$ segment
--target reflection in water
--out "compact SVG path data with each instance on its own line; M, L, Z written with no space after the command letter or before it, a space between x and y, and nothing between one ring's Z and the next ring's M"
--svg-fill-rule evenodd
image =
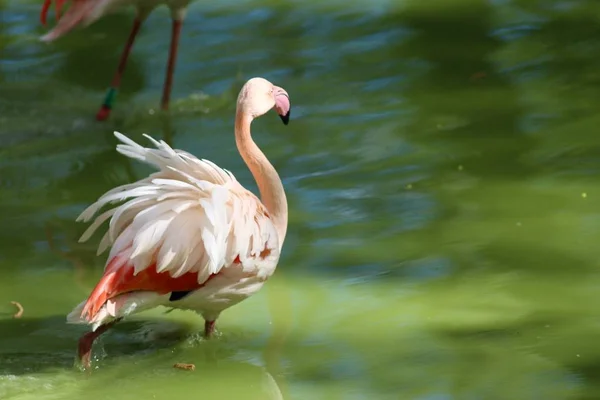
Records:
M291 296L289 288L285 281L285 277L281 276L277 276L271 279L277 279L278 285L266 285L264 289L266 293L269 312L271 319L271 331L264 348L263 356L266 370L270 372L268 381L272 389L273 397L277 392L279 397L272 398L290 398L282 394L288 392L285 381L283 366L284 348L286 341L292 330L292 323L294 315L291 300Z
M65 339L64 317L57 317L29 318L19 322L13 319L1 320L0 329L3 339L0 349L0 394L4 399L16 394L33 393L51 395L57 389L70 398L75 382L83 385L86 391L94 392L100 389L104 396L126 399L131 392L123 392L119 383L125 372L134 385L134 389L141 397L145 394L151 395L156 387L164 386L173 395L199 396L214 393L252 399L284 399L282 392L269 369L256 365L250 360L237 360L233 357L227 343L209 342L198 342L192 347L188 344L190 327L180 322L148 318L143 321L128 321L121 324L112 335L99 342L95 352L98 359L102 359L103 368L94 370L85 380L80 373L75 371L48 381L40 372L59 369L72 369L74 356L70 341ZM173 369L173 363L193 358L197 367L194 373ZM22 344L24 337L38 338L38 343L28 346L28 352L16 351ZM159 373L151 384L145 383L144 372L159 366ZM173 379L179 379L184 388L171 383ZM131 352L133 348L142 346L147 350ZM115 356L112 366L108 360ZM111 357L106 357L109 350ZM62 340L63 344L56 344Z

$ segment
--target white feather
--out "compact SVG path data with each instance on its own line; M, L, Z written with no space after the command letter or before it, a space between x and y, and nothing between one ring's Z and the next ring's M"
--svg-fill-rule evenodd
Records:
M101 224L107 220L115 214L116 209L111 209L98 216L95 220L86 230L82 235L79 240L79 242L84 242L88 240L93 234Z
M131 200L116 209L115 213L109 224L109 230L108 230L110 241L114 242L123 229L139 211L145 207L155 203L154 198L145 196L137 198Z
M116 131L115 135L122 143L116 147L120 153L154 166L158 171L141 180L115 188L107 192L82 212L78 219L87 222L107 204L121 203L99 215L82 236L80 240L85 241L109 218L111 219L98 251L111 247L107 264L116 256L120 257L119 264L113 263L114 268L134 264L134 274L154 265L158 272L168 272L173 277L179 277L189 272L197 272L199 283L203 283L211 276L232 265L235 258L239 257L245 271L257 269L257 274L271 274L279 257L279 243L276 231L270 218L265 215L265 208L255 196L240 185L231 172L224 170L207 160L200 160L188 153L173 149L163 141L157 141L145 135L156 148L145 148ZM112 318L123 313L112 303L103 309L103 318ZM268 259L260 260L256 258L266 248L272 251ZM147 304L154 304L158 297L149 297Z

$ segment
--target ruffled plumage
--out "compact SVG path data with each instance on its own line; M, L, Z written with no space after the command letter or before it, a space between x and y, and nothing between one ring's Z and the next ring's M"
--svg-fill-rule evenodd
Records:
M234 265L239 265L246 273L271 275L279 258L280 248L276 230L265 207L255 195L243 188L231 173L206 160L201 160L186 152L172 149L165 141L157 141L146 135L156 148L145 148L116 131L115 136L123 143L117 146L117 152L155 167L159 170L144 179L109 190L80 214L78 221L88 222L106 205L119 204L98 215L81 237L80 242L87 241L103 223L109 220L109 225L99 245L98 255L110 248L104 276L85 303L79 306L80 314L71 316L71 322L97 322L96 315L109 299L134 291L165 292L171 283L180 291L183 284L191 286L190 290L200 288L209 278ZM153 279L134 278L143 273L152 273ZM190 273L195 277L195 282L190 283Z

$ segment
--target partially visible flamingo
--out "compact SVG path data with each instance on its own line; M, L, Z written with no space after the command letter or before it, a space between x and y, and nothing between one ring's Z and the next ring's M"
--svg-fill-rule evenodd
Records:
M134 5L136 10L136 16L111 84L104 101L96 116L97 120L104 120L109 117L128 59L136 37L143 22L156 6L166 4L170 9L173 22L172 28L170 48L161 104L162 110L168 110L180 34L183 21L186 15L187 7L191 0L73 0L71 5L65 14L61 16L61 10L67 0L54 0L58 22L52 30L43 36L40 40L48 42L55 40L79 25L86 26L118 8L127 5ZM53 0L45 0L40 17L42 24L46 25L48 12Z
M103 195L77 218L87 223L105 204L130 200L99 215L82 236L80 242L86 241L104 221L111 220L98 249L98 255L111 246L104 274L87 299L78 305L66 318L69 323L92 325L92 331L85 334L79 341L79 357L84 367L89 367L92 346L95 339L123 317L161 305L173 308L193 310L202 315L205 321L204 335L209 338L214 330L216 320L222 311L256 293L275 271L287 230L287 201L282 183L275 169L252 139L250 128L253 120L274 108L287 126L291 109L288 92L262 78L252 78L244 85L238 97L235 121L235 137L237 148L256 181L262 200L241 186L231 173L206 160L200 160L186 152L173 149L163 141L159 142L147 136L157 148L145 148L116 131L115 135L123 144L117 145L117 151L126 156L140 160L156 167L160 170L139 181L114 188Z

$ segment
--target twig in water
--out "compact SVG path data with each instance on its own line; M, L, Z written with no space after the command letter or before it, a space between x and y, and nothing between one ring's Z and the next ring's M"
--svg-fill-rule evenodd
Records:
M18 311L13 315L13 318L21 318L23 314L24 310L23 306L18 302L16 301L11 301L11 305L12 304L17 307Z
M175 363L173 366L174 368L186 370L190 371L194 371L195 370L195 366L194 364L182 363Z

